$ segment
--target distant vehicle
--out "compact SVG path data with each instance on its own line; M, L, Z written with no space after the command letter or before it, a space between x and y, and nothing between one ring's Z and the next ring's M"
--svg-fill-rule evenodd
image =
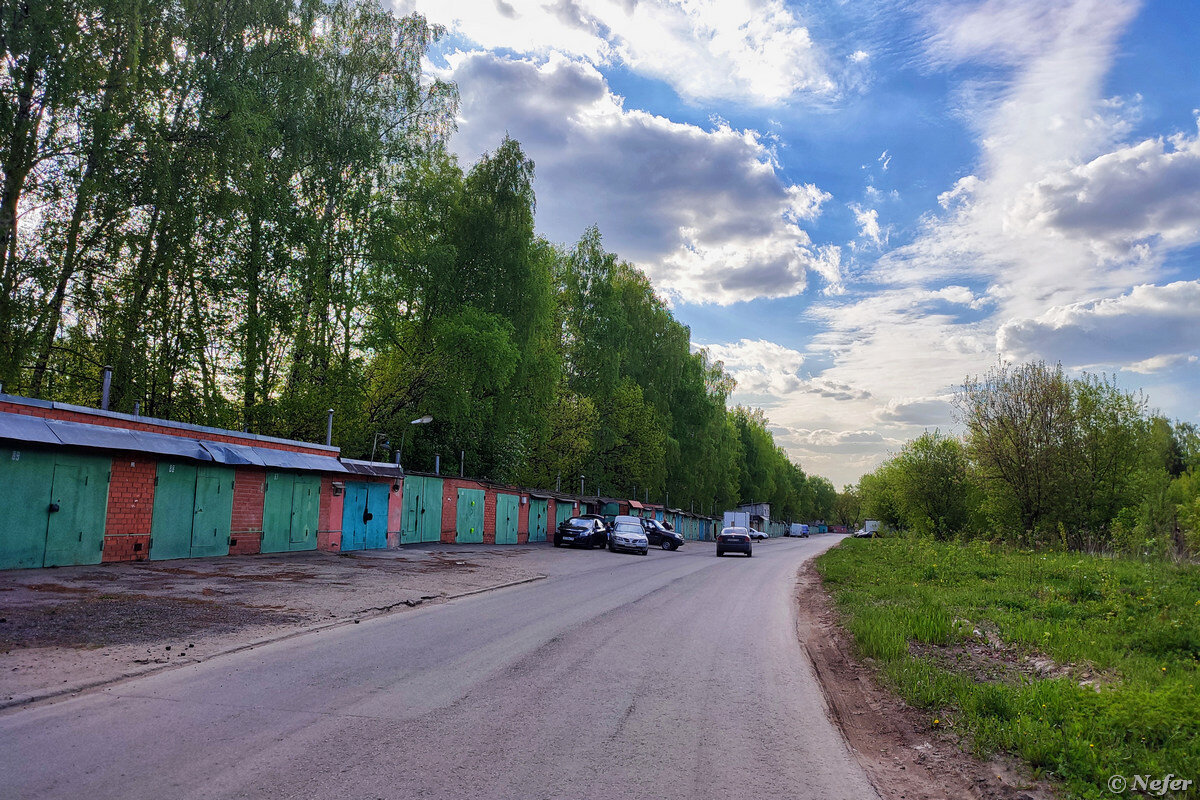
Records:
M804 538L808 538L810 534L809 527L807 524L799 523L792 523L785 535L795 537Z
M602 519L597 519L586 517L572 517L560 523L555 532L554 539L554 547L570 546L595 547L604 547L607 542L607 529Z
M862 529L856 530L853 535L858 538L872 538L877 536L880 528L880 520L866 520Z
M723 527L740 527L750 530L750 513L738 511L724 511Z
M642 518L642 525L650 546L660 546L663 550L674 551L683 545L685 540L681 535L673 531L664 523L654 519Z
M612 527L608 534L608 548L613 552L623 550L648 555L649 541L644 531L641 519L637 517L621 515L614 518Z
M752 556L752 545L750 531L747 527L737 526L724 527L716 541L716 554L719 558L727 552L743 552L748 557Z
M760 541L765 540L769 538L769 533L751 528L748 532L751 539Z

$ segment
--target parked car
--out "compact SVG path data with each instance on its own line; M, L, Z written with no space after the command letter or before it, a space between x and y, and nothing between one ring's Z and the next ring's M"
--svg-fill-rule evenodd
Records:
M684 544L684 537L670 529L666 524L655 519L643 518L642 525L650 546L658 546L665 550L676 550Z
M560 523L555 532L554 539L554 546L559 547L565 546L604 547L607 542L607 529L602 520L580 517L572 517Z
M639 553L643 555L648 555L649 542L639 517L621 515L615 517L612 528L608 534L608 547L613 553L622 550Z
M612 519L611 515L607 517L599 514L582 514L577 518L595 520L601 522L604 526L606 531L610 528Z
M733 526L724 528L718 536L716 542L716 554L719 558L727 552L743 552L748 557L752 556L752 544L750 534L750 530L744 527Z
M760 531L751 528L748 532L749 536L754 540L765 540L769 538L769 533L764 531Z

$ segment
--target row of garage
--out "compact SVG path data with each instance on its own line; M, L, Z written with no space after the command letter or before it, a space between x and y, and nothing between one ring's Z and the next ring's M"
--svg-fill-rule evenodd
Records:
M712 521L631 501L582 499L460 478L403 473L398 466L338 458L337 448L9 396L0 394L0 570L147 559L156 560L320 549L333 551L375 549L422 542L515 544L546 541L560 521L583 512L652 514L669 521L688 538L705 538Z

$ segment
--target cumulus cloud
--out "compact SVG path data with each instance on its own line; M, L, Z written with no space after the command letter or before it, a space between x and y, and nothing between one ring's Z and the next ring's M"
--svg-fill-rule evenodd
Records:
M841 281L840 253L834 246L815 247L800 223L816 218L830 195L812 184L791 184L780 175L770 150L757 134L720 124L709 130L626 108L593 66L554 55L544 62L476 53L451 55L448 76L458 83L462 98L460 126L451 146L468 162L496 144L497 131L506 131L520 142L536 165L539 230L555 241L574 242L588 224L597 223L613 250L643 267L660 289L694 302L728 303L756 298L790 296L805 290L809 270L817 272L835 292Z
M1200 242L1200 136L1175 135L1166 139L1158 138L1123 147L1072 168L1052 172L1033 184L1015 203L1009 219L1026 230L1037 227L1089 244L1099 257L1112 259L1128 256L1132 249L1143 243L1155 243L1171 249Z
M1200 352L1200 281L1181 281L1162 286L1142 285L1121 296L1052 308L1035 318L1013 320L1003 325L997 333L997 347L1004 358L1020 361L1035 358L1058 360L1073 368L1124 368L1148 372L1195 361Z
M797 351L769 341L743 339L736 343L702 345L712 359L722 362L726 370L737 382L737 392L754 397L763 396L782 397L799 390L803 387L800 371L804 362L804 356Z
M394 6L401 12L417 11L488 50L508 50L527 55L545 56L554 52L600 65L619 63L641 74L667 82L683 97L695 100L723 100L762 105L776 104L800 94L825 96L838 88L827 67L827 57L813 41L807 28L783 0L530 0L496 0L494 6L473 0L395 0ZM852 64L862 60L855 54L850 57Z
M876 410L873 416L878 422L896 425L919 426L944 426L952 419L953 409L950 395L943 396L908 398L893 398L882 407Z

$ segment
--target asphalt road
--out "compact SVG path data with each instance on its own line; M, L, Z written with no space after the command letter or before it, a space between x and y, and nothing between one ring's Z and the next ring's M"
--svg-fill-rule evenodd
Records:
M797 569L806 558L835 543L836 536L755 544L755 557L714 558L713 544L690 543L676 553L653 551L647 556L563 550L563 569L546 580L311 634L121 684L92 694L0 716L0 795L14 798L153 798L448 798L590 798L620 800L647 798L795 798L873 800L877 797L825 713L825 703L796 637L792 597Z

